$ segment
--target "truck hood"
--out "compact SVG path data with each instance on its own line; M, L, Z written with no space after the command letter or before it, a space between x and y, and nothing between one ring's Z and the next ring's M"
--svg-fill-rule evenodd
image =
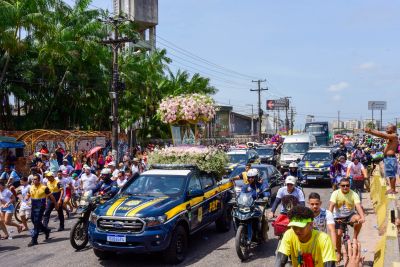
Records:
M299 158L302 158L304 154L305 153L290 153L286 154L282 154L281 156L281 160L289 161L292 160L290 161L295 161Z
M143 217L158 216L162 215L172 207L176 205L180 200L176 198L172 198L165 196L160 197L135 195L133 196L120 195L113 199L98 207L95 213L100 216L110 216L133 217Z
M306 168L323 168L330 167L331 164L330 161L302 161L299 163L299 167Z

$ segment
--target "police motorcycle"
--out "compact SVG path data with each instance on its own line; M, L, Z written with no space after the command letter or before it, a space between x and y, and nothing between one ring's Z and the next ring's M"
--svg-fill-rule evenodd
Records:
M256 192L256 199L253 198L253 194L247 190L243 191L238 195L234 204L232 213L233 215L234 228L236 231L235 242L235 246L238 257L243 261L247 260L249 258L251 249L258 245L264 241L267 241L267 237L262 234L268 232L268 222L265 219L265 210L268 203L268 197L261 197L265 194L263 193L271 191L269 185L267 187ZM252 168L248 173L248 177L256 177L258 180L258 170ZM266 227L267 229L263 229L263 219L265 222L264 228Z
M117 187L114 182L111 181L110 173L110 169L103 169L101 173L103 180L99 186L97 193L93 196L93 191L89 191L84 193L80 198L79 205L76 212L79 216L78 220L71 229L70 234L70 242L72 247L78 251L86 247L89 240L88 232L88 228L90 216L92 212L96 209L99 204L102 204L106 201L110 199L118 192Z

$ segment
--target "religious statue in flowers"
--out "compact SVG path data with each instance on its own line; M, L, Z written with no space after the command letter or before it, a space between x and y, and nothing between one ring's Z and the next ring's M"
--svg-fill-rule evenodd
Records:
M174 145L191 144L199 144L199 136L200 138L199 126L203 125L213 119L216 113L214 100L210 96L199 94L186 94L188 95L170 96L162 100L158 109L157 114L161 120L161 121L170 125L173 139Z

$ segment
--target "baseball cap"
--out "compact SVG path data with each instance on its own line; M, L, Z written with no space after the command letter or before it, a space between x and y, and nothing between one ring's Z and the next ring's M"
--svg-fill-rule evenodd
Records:
M289 221L291 222L288 224L289 227L294 226L302 228L304 228L308 223L313 221L314 220L310 218L304 219L297 218L293 218Z
M77 173L73 173L72 176L74 178L78 176L78 174Z
M107 165L110 166L114 166L115 168L116 164L114 161L111 162Z
M63 175L67 175L68 174L68 170L63 170L62 173Z
M296 183L296 178L293 176L288 176L287 178L286 176L285 183L286 184L291 184L295 185Z
M45 173L46 178L47 177L54 176L53 172L49 171Z
M63 162L67 162L68 164L68 160L67 159L63 159L62 163Z
M86 164L84 164L82 168L85 169L90 169L90 167Z

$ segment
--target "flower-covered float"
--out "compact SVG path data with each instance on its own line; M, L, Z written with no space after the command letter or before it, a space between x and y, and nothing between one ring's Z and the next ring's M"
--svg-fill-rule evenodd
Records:
M209 173L215 173L220 179L225 171L224 166L228 163L228 159L227 155L223 151L213 147L191 146L180 146L178 147L168 147L164 149L160 150L153 151L149 156L148 160L151 165L157 164L184 165L192 165L196 166L200 170Z
M189 94L185 95L171 96L163 99L157 111L157 114L162 122L170 125L174 145L191 144L199 144L199 140L200 134L198 130L198 125L206 123L213 119L216 113L214 100L210 96L199 94Z

